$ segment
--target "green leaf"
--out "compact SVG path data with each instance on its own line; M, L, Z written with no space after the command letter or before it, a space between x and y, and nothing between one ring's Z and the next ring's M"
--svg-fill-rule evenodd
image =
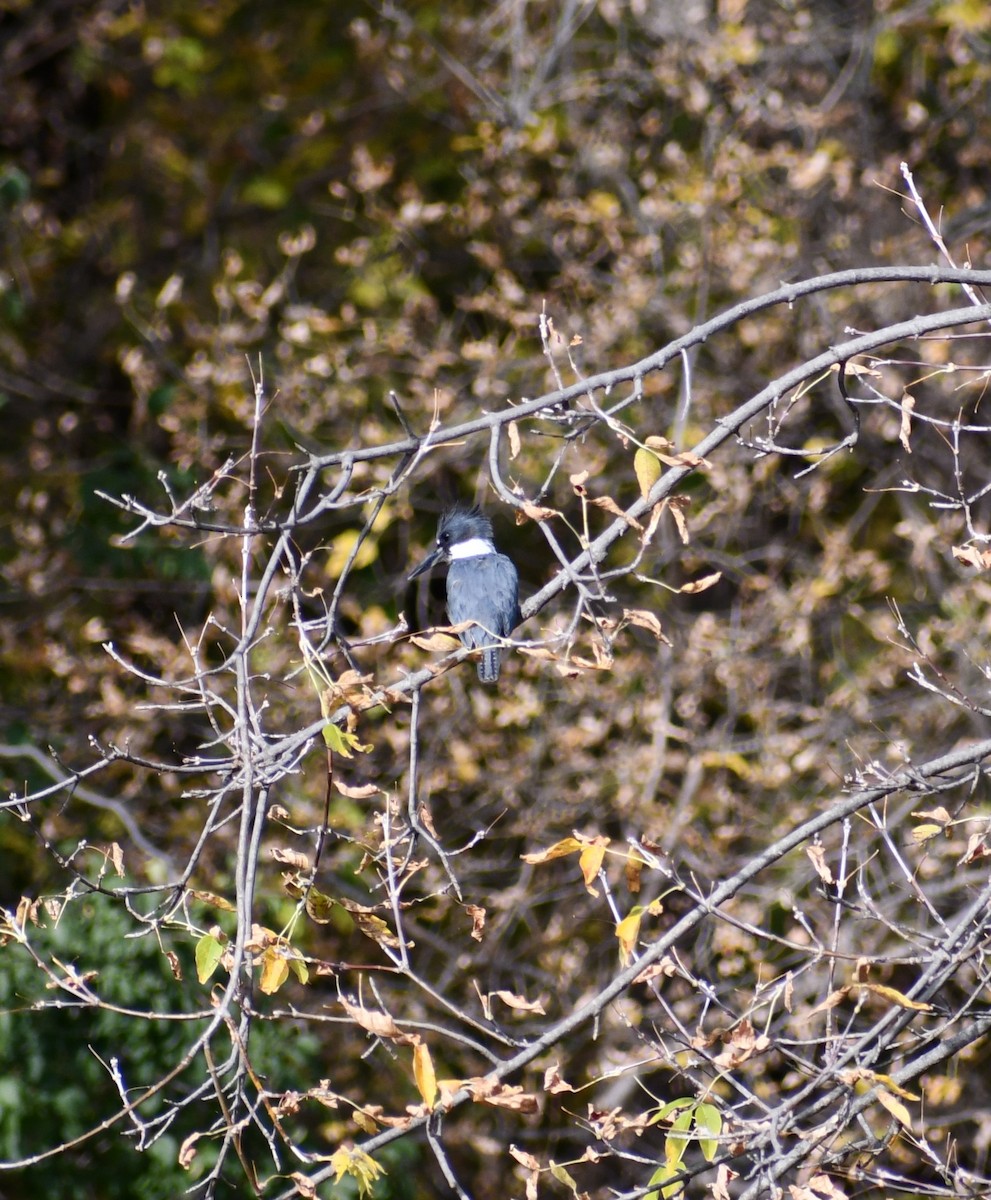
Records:
M315 921L322 924L329 923L337 901L313 887L307 892L305 905L308 915Z
M723 1129L723 1120L720 1111L713 1105L706 1103L700 1103L695 1110L695 1123L698 1140L703 1155L710 1164L714 1159L718 1151L718 1139Z
M678 1168L682 1161L688 1145L692 1139L690 1131L694 1120L694 1113L693 1108L687 1108L680 1112L673 1122L670 1130L665 1141L665 1160L667 1165L672 1168Z
M348 758L352 757L351 747L355 744L356 740L353 735L348 734L337 726L329 723L323 730L323 738L327 746L334 752Z
M653 1125L668 1118L671 1114L694 1106L696 1102L693 1097L682 1097L669 1102L660 1108L658 1112L648 1121L648 1125Z
M670 1197L678 1194L684 1190L684 1184L680 1182L676 1184L670 1184L666 1182L679 1173L679 1167L671 1167L666 1162L657 1168L649 1181L648 1186L663 1185L659 1191L648 1192L644 1200L658 1200L662 1196L666 1200Z
M221 959L224 951L224 945L212 934L205 934L196 945L195 956L197 975L200 983L204 984L210 979Z

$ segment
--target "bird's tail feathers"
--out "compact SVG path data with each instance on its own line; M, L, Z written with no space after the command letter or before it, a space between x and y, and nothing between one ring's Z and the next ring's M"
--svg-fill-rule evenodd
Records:
M494 683L499 679L501 653L499 648L491 647L484 650L477 666L477 672L479 680L484 683Z

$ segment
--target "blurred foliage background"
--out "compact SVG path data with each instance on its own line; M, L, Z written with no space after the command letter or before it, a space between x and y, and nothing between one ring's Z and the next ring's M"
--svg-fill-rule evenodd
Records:
M899 163L908 161L958 261L987 267L991 210L991 8L982 0L699 0L423 2L8 0L0 5L0 415L0 720L6 790L20 793L51 782L26 745L84 766L91 737L161 761L194 752L206 733L181 713L142 712L145 690L103 651L107 640L166 679L189 671L183 632L234 619L239 546L220 537L186 539L169 529L121 543L132 523L97 495L184 496L249 447L253 373L263 372L271 402L264 428L271 510L297 448L338 450L400 439L391 390L418 430L549 391L556 381L538 336L542 306L588 374L637 359L742 298L841 267L933 261L936 250L903 203ZM690 545L665 527L645 573L677 583L719 568L721 585L694 598L620 580L617 604L658 609L673 647L625 632L609 675L565 680L515 657L498 692L480 692L468 670L446 676L425 698L423 781L446 843L493 824L472 868L491 911L504 987L577 1001L616 955L600 910L519 863L519 853L578 829L621 837L634 828L710 881L832 795L852 763L927 755L981 731L979 718L909 687L888 601L895 600L948 672L973 682L983 659L988 589L951 560L961 521L887 485L946 475L949 459L938 435L920 436L908 466L894 417L867 419L859 450L798 481L791 464L733 449L688 484ZM340 627L355 640L441 617L439 607L403 582L448 502L486 502L531 594L555 566L533 528L514 529L485 489L485 438L435 452L415 487L384 507L340 602ZM113 809L54 796L32 832L8 816L0 824L0 892L4 906L64 887L64 872L35 833L67 852L82 839L122 842L138 877L185 858L203 819L168 772L139 773L123 763L99 776L99 788L135 815L146 847L136 846ZM919 297L895 286L831 293L745 321L694 353L691 433L698 434L789 365L855 327L870 328L915 312ZM95 1033L54 1013L0 1044L0 1148L11 1159L73 1135L72 1110L113 1104L114 1091L83 1050ZM114 1134L67 1165L54 1195L137 1195L171 1197L190 1182L162 1146L140 1159ZM110 904L86 913L87 957L125 967L125 946L142 981L131 1007L175 1009L174 981L145 942L129 943ZM567 470L589 470L597 494L636 496L627 448L600 429L575 446L547 500L582 522ZM396 786L404 771L409 719L403 709L380 717L351 782ZM333 586L361 520L333 511L310 535L310 589ZM929 406L946 417L981 400L979 376L961 392L942 382L945 343L892 370L910 385L933 369ZM842 437L845 415L831 383L813 391L789 420L791 442ZM637 429L670 437L683 377L675 371L648 378ZM503 1167L466 1141L458 1162L479 1197L503 1195ZM365 650L360 665L383 681L422 662L422 650L394 645ZM533 435L511 469L527 490L542 482L555 447ZM311 696L274 685L276 727L315 720ZM201 885L221 894L231 885L230 845L218 840L203 857ZM347 925L310 931L310 954L354 959ZM27 964L0 976L5 1013L31 1004ZM294 783L296 812L320 816L320 761ZM987 1157L991 1104L968 1114L976 1170ZM754 946L700 948L736 957L729 975L757 970ZM0 1178L4 1196L37 1195L37 1171ZM333 819L356 836L368 814L341 800ZM341 1088L369 1088L357 1041ZM262 886L272 924L286 904L274 873ZM216 519L236 519L244 493L232 482ZM273 645L267 666L278 681L295 648ZM360 468L356 485L383 485L390 464ZM174 1047L164 1035L140 1051L167 1064ZM549 1122L532 1135L543 1146L569 1137ZM108 1040L125 1039L126 1019L106 1014ZM303 1059L287 1051L278 1068L289 1080ZM588 1045L590 1079L608 1057ZM579 930L592 958L570 951ZM808 884L782 873L782 891Z

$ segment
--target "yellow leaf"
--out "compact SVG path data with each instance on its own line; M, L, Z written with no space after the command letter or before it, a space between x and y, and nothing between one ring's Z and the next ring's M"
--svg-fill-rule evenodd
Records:
M909 1091L901 1086L889 1075L882 1073L869 1072L871 1076L883 1085L885 1089L905 1100L914 1101L919 1101L922 1097Z
M646 497L661 475L661 462L657 455L644 447L639 447L636 452L634 458L634 470L642 496Z
M905 1128L911 1129L911 1117L909 1111L903 1103L882 1087L877 1094L877 1099L886 1110Z
M259 982L259 988L264 994L269 995L276 993L285 982L288 977L289 971L285 956L273 947L268 947L262 954L260 959L261 971Z
M539 864L580 851L583 844L573 837L564 839L556 843L546 850L530 854L521 855L522 860L531 864Z
M339 1183L346 1173L356 1180L360 1197L370 1195L375 1181L384 1174L383 1168L365 1152L353 1146L338 1148L331 1157L330 1164L335 1176L335 1183Z
M943 832L943 827L935 824L927 823L914 827L911 832L911 836L916 843L921 843L932 839Z
M581 853L579 862L587 891L593 896L597 896L598 892L594 886L594 882L600 870L605 853L607 843L602 843L598 842L584 847Z
M898 1006L912 1011L925 1012L930 1012L934 1010L930 1004L913 1000L896 989L882 985L868 983L863 985L867 990L885 999Z
M378 1125L373 1118L364 1113L362 1110L358 1109L352 1113L352 1118L361 1130L365 1133L371 1135L378 1131Z
M428 1108L433 1109L437 1096L437 1082L434 1068L428 1048L425 1043L421 1042L414 1046L413 1063L414 1079L421 1097Z
M616 935L619 942L621 964L625 967L631 961L639 934L644 908L638 905L633 908L629 914L616 925Z

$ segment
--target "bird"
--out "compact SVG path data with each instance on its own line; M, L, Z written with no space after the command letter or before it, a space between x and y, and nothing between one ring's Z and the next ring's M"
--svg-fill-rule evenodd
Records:
M500 673L501 649L495 641L509 637L521 619L517 568L510 558L496 550L491 523L478 506L459 507L444 512L439 523L435 548L408 576L412 580L423 574L440 560L449 564L446 588L448 616L454 625L471 620L474 624L459 634L462 644L470 649L483 648L477 666L478 679L484 683L496 683Z

